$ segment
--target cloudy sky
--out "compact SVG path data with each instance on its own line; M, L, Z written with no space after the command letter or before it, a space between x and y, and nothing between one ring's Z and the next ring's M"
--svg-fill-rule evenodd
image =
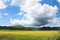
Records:
M4 26L9 25L18 25L31 26L41 26L45 25L56 26L60 26L60 0L0 0L0 26L6 25Z

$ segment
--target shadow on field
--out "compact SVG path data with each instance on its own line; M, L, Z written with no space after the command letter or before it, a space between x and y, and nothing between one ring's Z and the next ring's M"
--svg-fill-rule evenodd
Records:
M60 40L60 35L59 37L55 40Z
M15 40L15 38L9 35L0 35L0 40Z

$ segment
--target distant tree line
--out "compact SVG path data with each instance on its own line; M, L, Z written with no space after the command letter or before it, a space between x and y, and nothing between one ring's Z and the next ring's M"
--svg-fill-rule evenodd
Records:
M41 27L43 28L38 28L41 30L60 30L60 27Z
M46 26L39 28L30 27L18 26L0 26L0 30L6 29L9 30L60 30L60 27L44 27Z
M0 26L1 31L2 29L13 30L32 30L32 28L30 27L18 26Z

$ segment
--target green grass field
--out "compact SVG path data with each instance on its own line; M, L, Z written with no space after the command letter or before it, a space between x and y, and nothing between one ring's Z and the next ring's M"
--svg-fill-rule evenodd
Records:
M60 34L59 33L60 31L14 31L10 30L12 31L8 30L1 30L0 33L0 40L60 40L59 37L60 39Z

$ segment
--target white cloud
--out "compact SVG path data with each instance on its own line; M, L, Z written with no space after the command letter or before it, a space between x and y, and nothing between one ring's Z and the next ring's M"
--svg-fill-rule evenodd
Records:
M0 26L10 26L12 25L4 24L0 24Z
M46 26L55 27L60 27L60 18L54 18L50 20L49 19L49 23L45 25L39 26L41 27L45 26L48 27Z
M2 14L1 12L0 14L0 18L2 18L2 15L8 16L8 14L6 13Z
M60 18L54 18L50 20L49 19L49 23L45 25L40 26L42 27L44 26L48 27L46 26L55 27L60 27Z
M8 16L8 13L4 13L3 15Z
M55 18L51 20L50 19L50 24L59 25L60 25L60 18Z
M12 6L17 5L23 5L26 0L12 0L11 4Z
M58 7L56 6L51 6L47 4L43 4L43 5L40 3L38 2L42 0L21 0L23 1L20 0L18 3L18 0L16 2L15 0L12 2L10 3L14 5L16 4L19 5L21 9L20 10L25 12L27 13L23 16L25 16L27 20L22 20L16 19L12 19L11 23L13 24L17 24L30 25L28 24L35 26L39 26L44 25L50 22L47 20L50 20L56 17L56 13L58 12ZM23 3L23 4L22 5L22 3Z
M58 0L56 1L60 3L60 0Z
M24 20L14 19L10 19L10 21L12 24L13 25L22 25L27 26L33 23L33 20Z
M18 6L28 4L32 4L32 5L39 2L39 1L43 1L41 0L12 0L11 4L12 6L15 5L20 5Z
M4 0L0 0L0 9L2 9L6 8L6 5L4 4Z
M17 15L21 16L23 13L24 12L19 12Z

